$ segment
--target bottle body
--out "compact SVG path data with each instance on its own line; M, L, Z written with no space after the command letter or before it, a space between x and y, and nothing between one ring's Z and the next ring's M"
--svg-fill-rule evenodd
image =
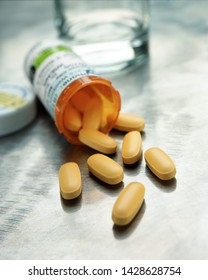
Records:
M81 120L84 114L82 101L84 100L86 108L88 104L92 99L99 98L102 103L100 124L98 129L103 132L106 133L112 128L117 118L120 108L120 97L118 92L113 87L110 81L102 78L89 66L84 63L77 55L73 53L69 47L64 45L62 41L56 40L51 41L45 41L38 44L33 47L28 54L25 60L25 67L26 73L32 84L36 93L46 109L54 120L57 127L60 133L63 133L67 140L72 143L79 144L78 135L78 131L70 131L65 124L65 111L69 109L70 106L77 110L80 115Z

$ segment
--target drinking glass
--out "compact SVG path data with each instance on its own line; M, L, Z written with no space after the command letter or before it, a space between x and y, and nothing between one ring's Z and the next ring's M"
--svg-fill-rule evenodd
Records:
M59 37L65 39L72 49L76 53L87 63L93 66L100 73L118 72L143 63L146 59L148 55L148 41L149 19L149 0L79 0L75 1L65 0L54 0L55 22Z

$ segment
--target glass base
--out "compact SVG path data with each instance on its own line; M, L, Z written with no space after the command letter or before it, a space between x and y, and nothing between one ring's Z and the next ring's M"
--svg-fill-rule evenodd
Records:
M71 20L66 20L60 33L61 37L66 40L75 53L79 55L86 63L93 66L98 73L113 73L125 70L142 64L146 60L148 52L148 27L145 28L144 22L138 16L135 12L124 9L114 9L110 10L94 11L93 12L80 15L75 17L71 16L66 17Z
M133 46L128 42L116 42L100 43L85 45L78 45L72 46L73 51L81 57L87 64L92 65L99 74L105 74L105 73L109 74L124 71L130 70L134 67L142 65L148 57L148 42L140 42L139 46Z

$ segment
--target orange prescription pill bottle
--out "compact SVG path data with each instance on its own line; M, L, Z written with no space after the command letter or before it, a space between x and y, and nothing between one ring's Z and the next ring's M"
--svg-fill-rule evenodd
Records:
M99 76L90 66L85 63L61 40L46 40L35 45L28 53L25 59L25 71L33 86L36 93L46 109L54 120L59 132L63 134L68 141L74 144L81 144L78 138L78 132L85 124L89 127L94 125L99 130L104 133L108 133L113 127L117 119L121 106L121 102L119 93L112 85L110 81Z

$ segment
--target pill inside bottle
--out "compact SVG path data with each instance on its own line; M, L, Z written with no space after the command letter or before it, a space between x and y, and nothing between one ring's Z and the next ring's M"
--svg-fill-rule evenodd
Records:
M64 124L65 128L72 132L78 132L82 126L82 116L80 112L69 103L66 108L64 114Z
M62 95L59 97L56 108L56 124L59 130L59 132L63 133L68 141L75 144L84 144L79 140L78 133L82 128L87 129L92 129L97 130L105 134L109 132L113 127L118 115L120 108L120 99L118 95L113 93L115 92L110 87L107 82L106 85L95 84L92 88L90 84L78 90L73 94L71 99L68 89L66 94L62 99ZM86 101L85 108L83 106L83 102L82 97ZM67 104L63 98L68 99ZM76 88L79 88L78 84ZM78 83L80 81L75 81Z

